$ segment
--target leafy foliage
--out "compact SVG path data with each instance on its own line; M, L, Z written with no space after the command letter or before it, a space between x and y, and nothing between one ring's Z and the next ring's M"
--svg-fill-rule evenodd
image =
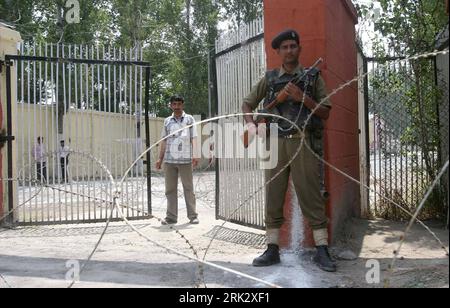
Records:
M72 44L98 44L118 46L125 50L144 46L144 59L152 64L152 81L151 92L153 111L156 115L165 116L170 113L167 102L170 96L177 92L186 98L186 108L189 113L206 115L208 110L208 58L214 51L214 45L218 32L218 23L227 21L229 26L233 27L250 20L262 12L262 1L240 0L172 0L79 0L81 22L77 24L67 24L64 17L67 11L64 0L0 0L0 19L15 26L25 41Z
M424 192L440 170L442 162L435 158L440 152L442 125L439 120L438 107L444 100L448 101L448 89L443 89L436 85L436 75L433 59L422 59L403 62L401 66L390 61L388 57L405 57L434 51L437 34L448 24L448 17L445 6L445 1L427 0L379 0L382 12L381 16L374 16L374 3L367 5L358 5L357 9L362 20L369 19L374 22L373 54L378 60L378 67L372 72L370 82L370 112L377 115L383 123L389 123L388 134L405 146L405 149L419 149L423 169L413 171L424 175L428 180L413 189ZM427 217L441 218L446 216L447 210L442 191L438 188L431 197L427 210ZM386 194L395 194L391 191L386 190ZM397 153L403 155L407 153Z

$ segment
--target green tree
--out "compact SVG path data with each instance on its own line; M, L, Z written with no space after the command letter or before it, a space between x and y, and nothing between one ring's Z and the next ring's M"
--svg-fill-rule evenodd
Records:
M253 0L224 0L220 1L224 19L231 20L232 22L231 27L239 27L242 23L246 23L251 21L261 16L263 11L263 1L261 0L251 1Z
M228 20L233 27L259 16L262 11L262 1L234 0L215 1L211 0L157 0L153 1L143 0L80 0L80 24L67 24L64 17L67 11L64 0L0 0L0 10L2 19L15 25L25 41L39 43L86 44L102 44L108 46L119 46L124 50L144 48L144 60L150 62L152 67L152 82L151 87L152 113L162 117L170 114L167 104L170 96L177 92L186 98L186 110L191 113L206 115L208 110L208 58L214 54L214 46L218 33L218 22ZM92 104L97 110L101 110L101 101L96 92ZM88 82L94 81L97 86L101 86L95 74L88 72ZM58 110L61 119L66 112L60 103ZM63 90L59 89L58 93L62 96ZM62 97L58 97L58 102L62 102ZM214 71L214 64L211 60L211 65Z
M392 56L405 57L430 52L435 49L435 37L448 23L448 17L446 13L445 1L437 0L379 0L382 10L382 14L374 23L376 33L374 43L374 55L380 58ZM407 73L394 74L395 79L401 78L404 93L401 104L408 113L410 120L401 137L403 141L420 148L425 164L425 172L430 180L435 178L440 167L434 158L435 153L439 151L439 124L437 110L437 105L442 100L443 91L435 85L435 75L433 62L429 59L422 59L407 61ZM392 82L375 77L378 82L373 84L373 90L378 93L388 93L393 97ZM369 5L359 5L357 9L361 18L367 17L374 8L374 4ZM441 208L444 217L446 213L446 208L441 206L440 197L435 193L434 203ZM382 101L375 102L378 106Z

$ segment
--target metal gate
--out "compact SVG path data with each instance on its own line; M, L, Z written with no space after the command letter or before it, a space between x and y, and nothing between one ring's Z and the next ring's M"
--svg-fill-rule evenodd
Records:
M441 156L444 139L448 134L448 113L439 112L443 105L448 104L448 84L442 85L443 79L435 66L435 57L412 61L401 61L402 58L365 58L366 70L369 74L365 85L366 99L369 112L367 121L368 141L370 157L370 186L377 193L370 193L370 209L373 216L395 219L405 218L404 214L379 196L379 194L389 197L412 212L419 203L440 169L448 158ZM425 209L423 219L435 217L437 208L442 208L444 216L448 202L445 184L435 191L431 201Z
M228 33L216 41L216 82L218 111L218 115L227 115L241 112L241 106L243 99L250 91L252 86L263 77L266 69L266 61L263 28L264 23L262 18L240 27L238 31ZM223 219L235 223L260 229L264 229L264 214L265 192L263 188L250 199L254 192L264 186L264 172L260 169L258 160L254 158L236 158L222 157L217 159L216 174L216 219ZM235 117L225 120L219 120L219 126L223 128L232 123L243 123L243 119ZM217 140L217 144L230 145L223 134L221 140Z
M127 50L94 46L44 44L46 45L22 44L19 56L6 56L7 76L8 135L14 132L15 140L8 143L9 168L16 167L18 183L9 193L10 210L16 208L12 217L14 223L22 225L101 222L109 218L120 219L116 210L112 211L112 195L116 188L109 179L108 172L116 179L122 178L127 170L150 142L149 111L150 65L142 60L142 50L138 48ZM123 210L128 219L144 219L151 215L151 184L150 153L146 157L147 167L142 159L137 163L121 185Z

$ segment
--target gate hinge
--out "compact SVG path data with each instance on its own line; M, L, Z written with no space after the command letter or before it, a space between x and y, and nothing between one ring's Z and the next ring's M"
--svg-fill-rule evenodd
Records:
M0 149L3 148L6 142L13 141L16 139L14 138L16 137L7 135L5 130L2 130L0 133Z
M3 71L3 66L12 66L13 64L13 62L12 61L8 61L0 60L0 73L4 72Z

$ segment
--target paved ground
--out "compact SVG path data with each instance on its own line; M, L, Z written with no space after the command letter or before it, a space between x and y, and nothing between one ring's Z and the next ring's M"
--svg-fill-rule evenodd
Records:
M386 273L395 242L403 225L379 221L354 220L351 225L359 234L352 234L351 244L335 247L335 252L353 245L360 245L359 258L353 261L338 261L339 272L335 274L321 272L310 261L310 252L297 253L284 251L281 265L263 269L250 267L251 260L261 251L262 241L261 233L231 224L220 235L221 240L214 241L207 255L206 260L259 278L286 287L381 287L381 284L368 285L365 279L367 271L366 262L370 259L376 259L381 263L382 279ZM103 224L89 225L20 228L16 230L0 230L0 272L11 287L64 287L69 284L65 279L68 269L66 265L68 260L83 260L87 258L103 230ZM77 287L194 287L198 274L198 266L194 262L156 247L138 236L122 223L113 223L92 260L86 268ZM409 287L448 287L448 258L422 229L416 227L402 253L392 286ZM182 221L177 227L189 240L202 257L210 240L209 235L219 223L212 218L213 210L204 208L200 211L202 220L200 225L193 226ZM155 220L136 222L136 227L158 243L187 254L193 253L180 236L166 227L162 227ZM208 287L265 287L265 285L205 265L204 270L205 281ZM448 232L439 229L435 230L448 245ZM0 281L0 286L5 287L5 283Z
M351 261L338 260L338 273L325 273L316 268L311 261L312 253L307 250L283 251L281 264L268 268L255 268L250 265L254 257L261 253L264 246L263 232L233 224L226 224L224 229L218 228L223 222L215 220L215 209L212 205L208 190L199 195L198 211L201 224L191 226L185 216L185 206L180 204L180 221L175 227L187 239L199 256L203 257L214 233L220 231L217 238L206 253L206 260L283 287L382 287L392 255L405 224L380 221L351 220L333 249L335 255L351 249L359 258ZM0 228L0 274L5 278L6 282L0 278L0 287L67 287L70 282L66 280L72 260L78 260L82 263L90 254L104 229L105 224L22 227L13 230ZM142 238L121 221L111 224L102 242L75 287L194 287L199 278L199 267L197 263L158 247ZM433 239L420 226L416 226L408 237L392 280L392 287L449 287L449 259ZM192 251L181 236L166 226L162 226L156 219L132 222L139 230L158 243L182 253L193 255ZM267 287L262 283L205 265L201 286L214 287ZM369 269L365 266L369 260L376 260L380 265L381 275L379 284L368 284L366 278ZM431 226L448 248L449 232L437 224ZM154 214L164 218L163 196L154 197L160 203L154 206Z

